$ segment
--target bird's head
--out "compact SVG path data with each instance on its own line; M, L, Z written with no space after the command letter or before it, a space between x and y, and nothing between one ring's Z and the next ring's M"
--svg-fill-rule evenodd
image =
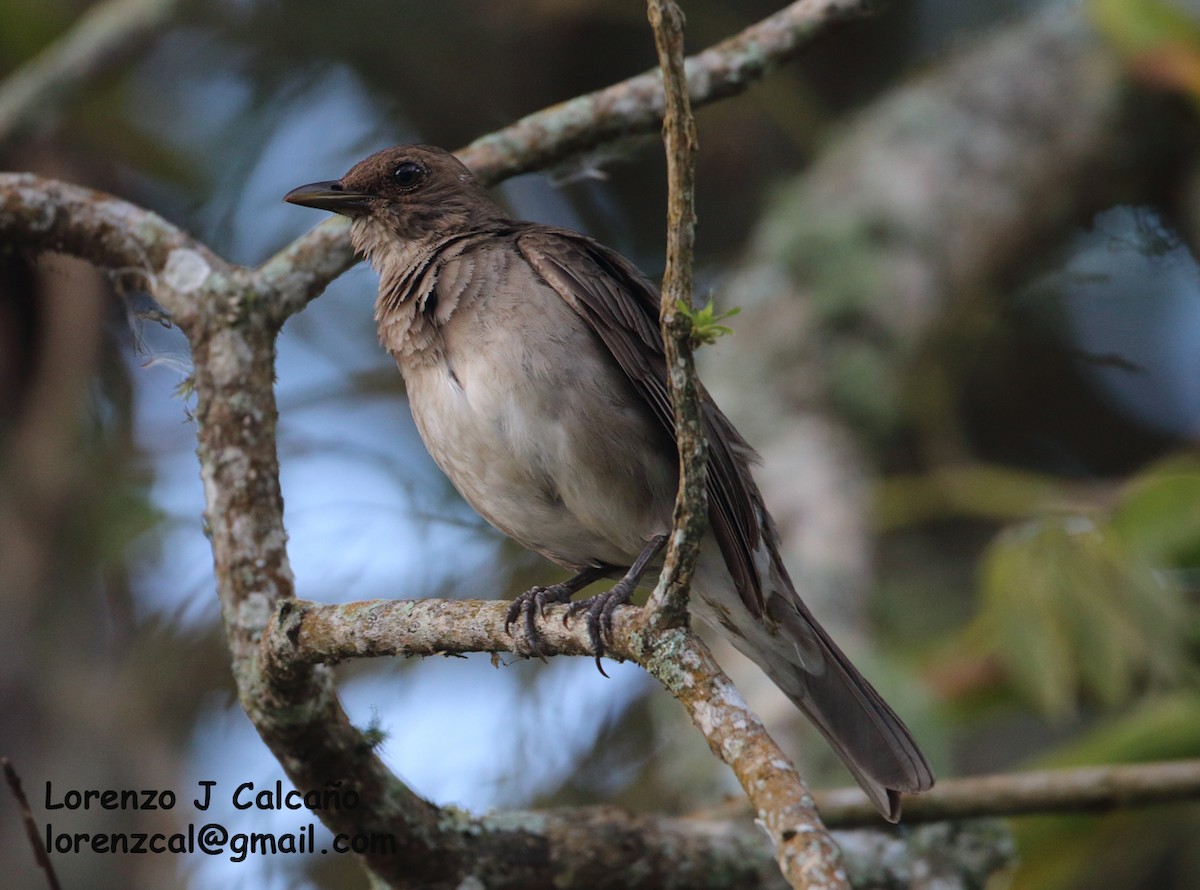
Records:
M406 242L434 239L503 219L503 212L479 185L468 168L452 154L437 147L421 145L401 145L375 153L352 167L341 179L311 183L291 190L283 199L290 203L332 211L346 216L356 222L351 231L357 247L375 246L364 243L390 237Z

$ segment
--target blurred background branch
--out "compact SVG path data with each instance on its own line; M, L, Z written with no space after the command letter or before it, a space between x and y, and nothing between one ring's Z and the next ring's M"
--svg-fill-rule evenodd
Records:
M1099 812L1200 799L1200 760L1104 767L1089 767L959 778L941 781L931 793L913 798L906 807L905 824L1033 814ZM827 823L842 828L873 825L870 802L854 788L819 793L817 803Z
M30 129L50 126L80 94L94 86L95 82L141 50L175 19L182 4L181 0L106 0L88 9L68 32L0 82L0 154L26 135Z

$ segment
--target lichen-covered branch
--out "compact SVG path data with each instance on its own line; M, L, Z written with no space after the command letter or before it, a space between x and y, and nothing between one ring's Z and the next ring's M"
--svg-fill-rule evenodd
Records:
M907 890L962 890L991 886L998 873L1012 865L1015 858L1014 841L1006 826L1000 820L974 820L960 823L941 823L889 832L877 831L839 831L835 832L853 886L881 890L892 888Z
M88 9L67 33L0 82L0 150L40 122L57 117L68 98L79 93L99 75L158 33L173 17L182 4L181 0L107 0Z
M544 169L583 152L627 136L654 132L662 122L664 101L660 71L654 70L543 110L472 142L458 155L484 182L492 183L526 172ZM865 15L872 6L871 0L799 0L728 39L686 60L689 100L695 108L740 93L771 70L794 56L806 41L834 21Z
M343 795L353 791L359 802L353 809L324 809L318 814L333 832L391 834L407 856L389 855L383 850L363 856L372 872L394 886L437 885L436 877L449 873L455 856L438 829L439 810L398 782L340 708L331 671L323 666L263 664L258 640L276 605L293 597L293 581L286 551L276 445L277 412L273 392L275 331L260 301L253 301L230 323L201 326L191 335L199 458L206 497L206 513L227 640L240 702L260 735L298 789L320 789L335 781Z
M708 652L687 630L690 583L707 523L706 469L707 445L692 348L693 322L686 310L692 306L691 270L695 229L694 174L697 137L684 68L684 16L674 0L649 0L648 9L662 74L664 97L663 139L668 160L668 234L660 313L662 334L676 430L680 478L673 518L673 530L658 584L647 604L643 618L646 636L658 636L653 648L669 657L660 667L646 666L688 708L694 723L704 732L715 752L730 764L757 811L757 820L770 835L781 871L792 887L848 887L838 850L822 824L805 785ZM706 669L680 683L680 664L704 663ZM731 726L744 730L726 735L721 729ZM694 701L700 688L706 692L705 701Z
M524 637L509 635L505 629L506 604L493 601L463 600L375 600L337 605L290 601L264 639L279 660L300 665L337 662L364 657L425 656L507 652L530 657ZM1057 812L1096 812L1123 806L1146 805L1200 797L1200 760L1064 769L941 780L933 790L906 801L904 824ZM718 667L707 665L708 651L681 637L671 642L676 652L658 664L646 649L646 638L639 609L624 606L616 611L611 654L643 663L683 701L719 756L741 777L752 772L750 751L734 751L743 736L722 735L728 727L748 718L750 737L757 731L757 719L744 708ZM813 792L824 822L840 829L879 825L878 813L858 787ZM590 655L592 651L586 627L557 620L566 610L550 606L539 645L545 655ZM735 707L723 714L721 698L731 694ZM716 679L714 687L694 689L705 684L709 675Z
M286 553L275 434L277 414L273 391L276 328L272 309L275 292L249 270L227 262L155 214L100 192L26 174L0 174L0 239L32 250L62 252L86 258L132 286L149 289L189 337L192 350L198 446L219 597L241 702L262 737L298 788L320 788L332 780L359 795L363 805L352 812L329 810L321 814L332 831L396 833L431 876L447 874L436 826L439 810L418 797L394 778L342 712L329 669L302 665L263 671L257 642L277 603L293 597L293 583ZM400 886L420 869L401 870L395 855L368 860L377 874Z
M673 528L659 582L648 603L647 618L653 628L687 625L690 583L707 523L706 461L707 447L692 348L693 325L686 310L692 306L692 267L695 230L694 172L697 141L695 122L687 93L684 69L684 27L682 10L671 0L649 0L648 10L660 63L665 96L663 136L667 160L668 191L666 263L661 291L660 318L668 380L674 414L679 461L680 483L673 514Z
M732 768L770 838L783 872L795 886L846 886L837 849L813 812L813 803L794 769L711 655L704 643L686 627L663 629L649 627L641 609L624 606L616 611L609 654L638 662L682 703L715 754ZM262 641L272 663L303 666L363 657L509 651L527 655L525 638L509 636L505 628L507 604L494 601L382 600L338 605L294 601L284 604ZM557 618L566 610L549 606L538 645L544 655L590 655L593 650L586 628L578 623L568 626Z
M838 848L821 823L805 785L785 754L768 734L757 715L749 709L739 693L702 641L686 627L665 631L650 630L637 649L638 661L687 709L694 725L704 734L711 750L731 767L755 811L756 820L771 839L775 857L782 874L793 888L846 888L849 882Z
M534 113L478 139L456 153L483 184L490 186L522 173L545 169L592 149L626 136L653 133L661 124L663 112L662 77L657 69ZM690 103L697 107L740 93L778 65L793 57L807 40L831 22L866 14L871 5L870 0L800 0L686 61ZM345 223L326 221L291 244L261 268L272 281L287 279L290 285L281 293L277 309L280 322L301 309L354 261Z
M246 283L245 270L220 258L207 247L156 214L102 192L26 173L0 173L0 240L34 250L60 252L85 259L113 274L121 284L150 291L184 330L189 332L200 317L217 308L211 297L215 293L239 294Z

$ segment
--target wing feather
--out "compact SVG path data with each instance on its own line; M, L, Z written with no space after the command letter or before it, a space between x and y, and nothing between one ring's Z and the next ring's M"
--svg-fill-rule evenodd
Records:
M516 245L529 265L585 320L605 344L658 421L675 441L675 424L667 380L664 349L659 326L659 290L622 256L579 233L529 223L516 231ZM748 463L754 453L701 387L702 409L709 448L708 484L710 524L743 602L756 618L764 613L763 584L753 556L763 545L761 497L750 476Z

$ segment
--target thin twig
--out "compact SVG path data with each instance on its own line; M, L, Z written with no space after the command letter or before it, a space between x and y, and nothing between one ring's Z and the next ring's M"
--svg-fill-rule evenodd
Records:
M673 528L659 582L648 604L647 615L652 626L661 628L687 625L690 583L707 523L706 463L707 448L692 349L693 324L682 308L692 307L692 262L695 231L694 172L697 141L695 122L686 89L684 69L684 15L672 0L649 0L648 11L663 76L665 99L663 131L668 177L668 231L665 269L661 293L660 320L670 392L673 406L679 459L680 482L674 509Z
M680 482L674 510L673 529L660 579L646 606L645 619L650 629L687 628L690 585L707 522L707 444L692 348L693 321L684 310L692 307L692 260L695 231L694 172L697 141L695 121L689 101L684 64L684 15L674 0L648 0L648 17L652 25L665 93L663 130L668 172L668 240L661 296L660 319L677 436ZM757 813L758 821L770 835L781 871L793 888L849 888L839 849L823 825L802 779L738 696L733 718L751 722L759 731L744 734L739 761L730 763ZM733 688L714 661L704 675L711 678L705 685L724 694L705 700L702 710L690 707L695 724L705 730L720 700L722 710L731 708L723 695ZM672 651L669 667L676 670L684 660L682 651ZM706 732L714 750L729 762L718 740ZM671 689L687 705L687 690ZM651 671L663 682L674 674ZM685 646L689 632L678 642Z
M175 16L182 0L109 0L87 10L68 32L4 79L0 86L0 150L38 123L58 115L68 100L80 94L102 74L157 34Z
M53 890L60 890L60 885L47 851L42 843L41 834L15 768L7 757L1 757L0 764L3 768L7 784L16 800L29 843L33 849L36 862L46 875L48 886Z

